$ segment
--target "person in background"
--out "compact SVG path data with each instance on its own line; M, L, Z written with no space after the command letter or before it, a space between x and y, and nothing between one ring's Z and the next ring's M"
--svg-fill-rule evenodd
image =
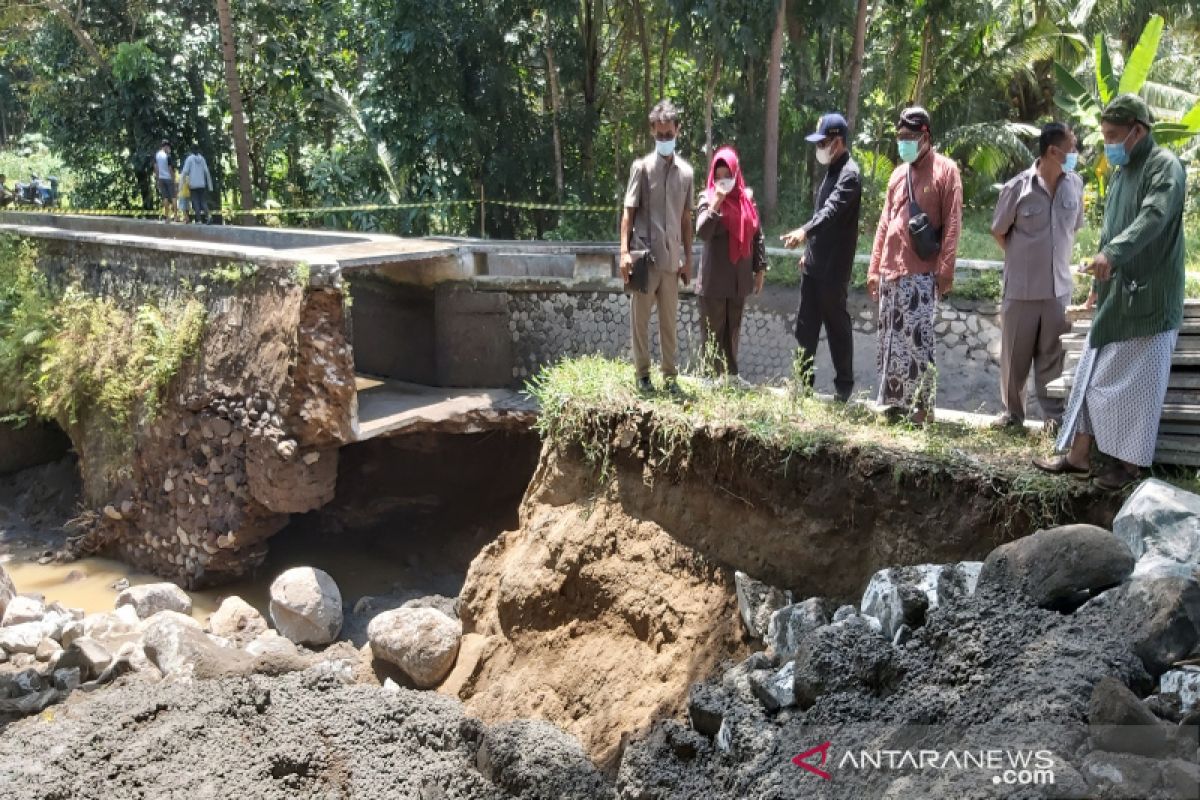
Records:
M697 235L704 243L696 287L699 303L702 341L708 368L719 375L724 373L733 384L747 385L740 376L737 356L741 324L746 297L751 293L760 294L768 265L765 242L752 192L745 184L738 155L732 147L723 147L716 152L711 161L706 188L699 200L696 229Z
M175 200L175 188L174 173L171 162L171 145L165 138L161 143L154 160L154 171L157 188L162 206L164 220L177 221L177 210Z
M5 208L13 202L14 196L7 186L7 178L5 174L0 173L0 208Z
M190 199L190 187L187 182L183 180L180 173L176 170L175 179L178 197L177 204L181 220L185 223L190 223L191 204Z
M1031 366L1035 367L1035 388L1047 430L1058 431L1064 409L1063 400L1047 395L1047 384L1061 376L1064 358L1060 336L1071 328L1066 314L1074 285L1070 264L1076 234L1084 224L1083 181L1075 171L1078 156L1076 138L1071 130L1060 122L1044 125L1039 138L1039 157L1030 168L1008 181L1001 190L992 223L992 234L1005 253L1003 296L1001 314L1001 399L1004 410L992 427L1023 430L1026 413L1025 388Z
M934 322L938 300L949 295L952 288L962 217L962 183L955 161L934 151L931 139L931 119L926 109L913 106L901 112L896 132L899 155L904 164L897 166L890 177L874 241L868 276L868 291L879 303L879 339L877 361L879 376L878 402L892 419L906 419L921 426L932 417L935 391L935 348ZM925 258L919 253L908 222L914 217L913 202L936 234L941 247Z
M1172 355L1182 322L1186 276L1183 221L1187 177L1178 156L1156 144L1150 129L1153 121L1147 104L1137 95L1125 94L1114 98L1100 115L1106 158L1116 171L1107 192L1099 249L1086 269L1093 277L1096 308L1086 345L1078 363L1056 447L1059 457L1034 459L1034 465L1047 472L1089 474L1092 444L1114 460L1111 468L1093 480L1098 487L1115 492L1140 477L1141 468L1153 464L1160 418L1170 376Z
M841 114L831 113L820 118L816 132L806 137L816 148L817 161L828 168L816 191L813 218L781 238L789 249L805 244L806 250L800 262L801 286L795 333L805 368L804 380L811 387L821 327L825 328L834 371L835 400L846 402L852 394L854 386L853 331L847 301L858 234L862 186L860 169L848 150L848 126Z
M203 221L207 224L211 219L208 206L208 198L213 188L213 180L206 161L197 143L185 161L181 173L181 179L187 182L189 186L193 220L199 223L203 214Z
M633 289L631 301L632 342L638 390L652 392L649 323L652 312L657 305L662 360L661 367L667 390L678 394L676 355L679 282L686 286L690 281L693 263L692 240L693 168L675 152L680 129L680 113L670 100L661 100L649 113L650 128L656 142L655 151L633 163L625 197L621 228L620 274L626 285L630 285L634 264L629 242L636 237L640 247L648 248L654 257L645 292Z

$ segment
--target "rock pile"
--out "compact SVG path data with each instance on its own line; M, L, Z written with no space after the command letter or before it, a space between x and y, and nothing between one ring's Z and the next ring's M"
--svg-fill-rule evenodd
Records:
M787 785L809 797L1200 797L1200 498L1154 479L1138 487L1115 519L1113 532L1085 524L1042 530L997 548L984 561L887 569L872 577L859 605L832 609L826 598L811 598L770 611L764 650L691 690L687 725L664 721L625 750L615 796L643 800L705 796L735 797L802 796L777 792ZM794 764L791 759L823 741L831 741L837 757L859 749L901 751L919 741L922 749L1028 744L1051 750L1055 788L1017 795L996 789L991 771L836 771L837 791ZM783 595L757 586L738 593L741 614L753 636L766 598Z

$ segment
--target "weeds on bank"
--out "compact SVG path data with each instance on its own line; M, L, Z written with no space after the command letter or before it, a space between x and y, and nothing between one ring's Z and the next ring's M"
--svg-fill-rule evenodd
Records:
M133 427L153 420L160 412L163 392L188 358L197 351L207 318L204 306L195 299L141 305L131 311L72 286L58 292L50 288L34 262L36 254L31 244L12 237L0 237L0 415L11 421L39 417L68 425L77 422L86 409L98 412L87 419L96 426L88 433L103 437L117 453L132 446Z
M526 390L540 405L539 430L544 438L579 444L589 462L606 476L619 438L603 432L597 418L608 416L640 418L649 414L654 459L688 458L693 434L700 428L741 430L761 444L782 454L785 469L794 456L806 457L831 449L868 456L876 454L898 482L908 479L924 480L942 472L973 475L993 488L996 504L1018 499L1040 524L1058 521L1071 499L1083 485L1036 471L1029 460L1048 451L1052 443L1038 432L1022 436L954 422L936 422L924 427L888 423L862 403L838 404L818 398L795 378L780 385L746 389L689 376L681 377L681 397L659 392L643 397L637 389L631 364L594 355L564 360L536 375Z

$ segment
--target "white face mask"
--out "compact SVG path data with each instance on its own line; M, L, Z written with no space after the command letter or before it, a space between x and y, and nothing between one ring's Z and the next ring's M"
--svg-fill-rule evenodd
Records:
M719 179L715 181L715 185L718 190L724 194L729 194L733 189L735 185L735 180L732 178L727 178L725 179Z
M822 147L818 147L816 150L816 160L822 165L827 165L831 163L832 157L832 145Z

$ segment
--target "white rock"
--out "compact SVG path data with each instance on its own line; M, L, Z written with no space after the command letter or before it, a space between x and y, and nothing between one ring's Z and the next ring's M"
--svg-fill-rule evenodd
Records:
M768 625L767 642L770 651L778 658L785 661L794 658L805 635L819 627L829 624L830 618L823 601L818 598L810 598L800 603L786 606L772 614Z
M267 621L254 607L239 597L233 596L224 599L216 611L210 616L208 627L212 633L226 638L241 646L248 643L268 629Z
M49 661L55 653L63 651L63 647L56 640L49 638L44 638L39 644L35 652L35 657L40 661Z
M391 694L398 694L400 690L399 684L398 686L390 677L385 679L382 688L383 692Z
M270 615L279 633L299 644L324 644L334 641L341 628L343 618L341 594L334 580L323 571L309 567L297 567L286 571L276 578L270 588Z
M299 652L295 644L291 640L268 628L245 647L245 652L254 657L269 656L274 658L296 656Z
M368 636L374 656L396 665L420 688L431 688L437 685L449 674L456 660L462 635L461 623L432 608L402 608L385 612L373 618L368 627Z
M18 595L10 600L2 618L0 625L7 626L39 621L44 617L46 610L45 604L39 599Z
M132 605L139 619L146 619L161 611L168 610L184 614L191 614L193 605L190 596L176 584L168 582L162 582L129 587L120 593L116 601L117 608Z
M780 609L790 604L792 600L790 592L777 589L755 579L740 571L735 571L735 587L741 619L747 631L756 639L763 640L767 635L771 615Z
M794 671L795 660L786 663L782 668L763 679L752 678L750 684L753 692L768 712L773 712L796 704Z
M1112 531L1128 545L1135 558L1140 559L1146 554L1156 555L1180 563L1200 566L1200 497L1157 479L1149 479L1140 484L1126 501L1114 519Z
M16 595L16 591L14 583L2 564L0 564L0 618L5 613L9 603Z
M1200 706L1200 667L1192 666L1187 666L1165 672L1160 678L1160 692L1179 694L1183 713L1187 713Z
M881 624L881 632L891 640L900 627L914 611L912 594L900 587L911 586L924 595L929 610L956 596L973 595L983 562L961 562L953 565L922 565L884 569L873 575L864 594L861 605L863 614L878 619Z
M224 648L211 641L198 623L190 617L174 611L164 610L154 615L147 621L143 631L143 645L147 658L166 676L190 675L195 664L202 660L215 664L223 660L232 661L239 653L231 648Z
M63 629L70 619L64 615L49 611L41 620L0 628L0 647L10 655L18 653L34 654L42 640L46 638L59 639Z
M950 326L950 331L955 334L961 335L965 333L967 329L966 324L961 321L953 321Z
M109 650L101 643L89 637L81 637L73 642L64 652L58 663L59 669L79 668L82 676L86 680L97 676L112 663L112 656Z

